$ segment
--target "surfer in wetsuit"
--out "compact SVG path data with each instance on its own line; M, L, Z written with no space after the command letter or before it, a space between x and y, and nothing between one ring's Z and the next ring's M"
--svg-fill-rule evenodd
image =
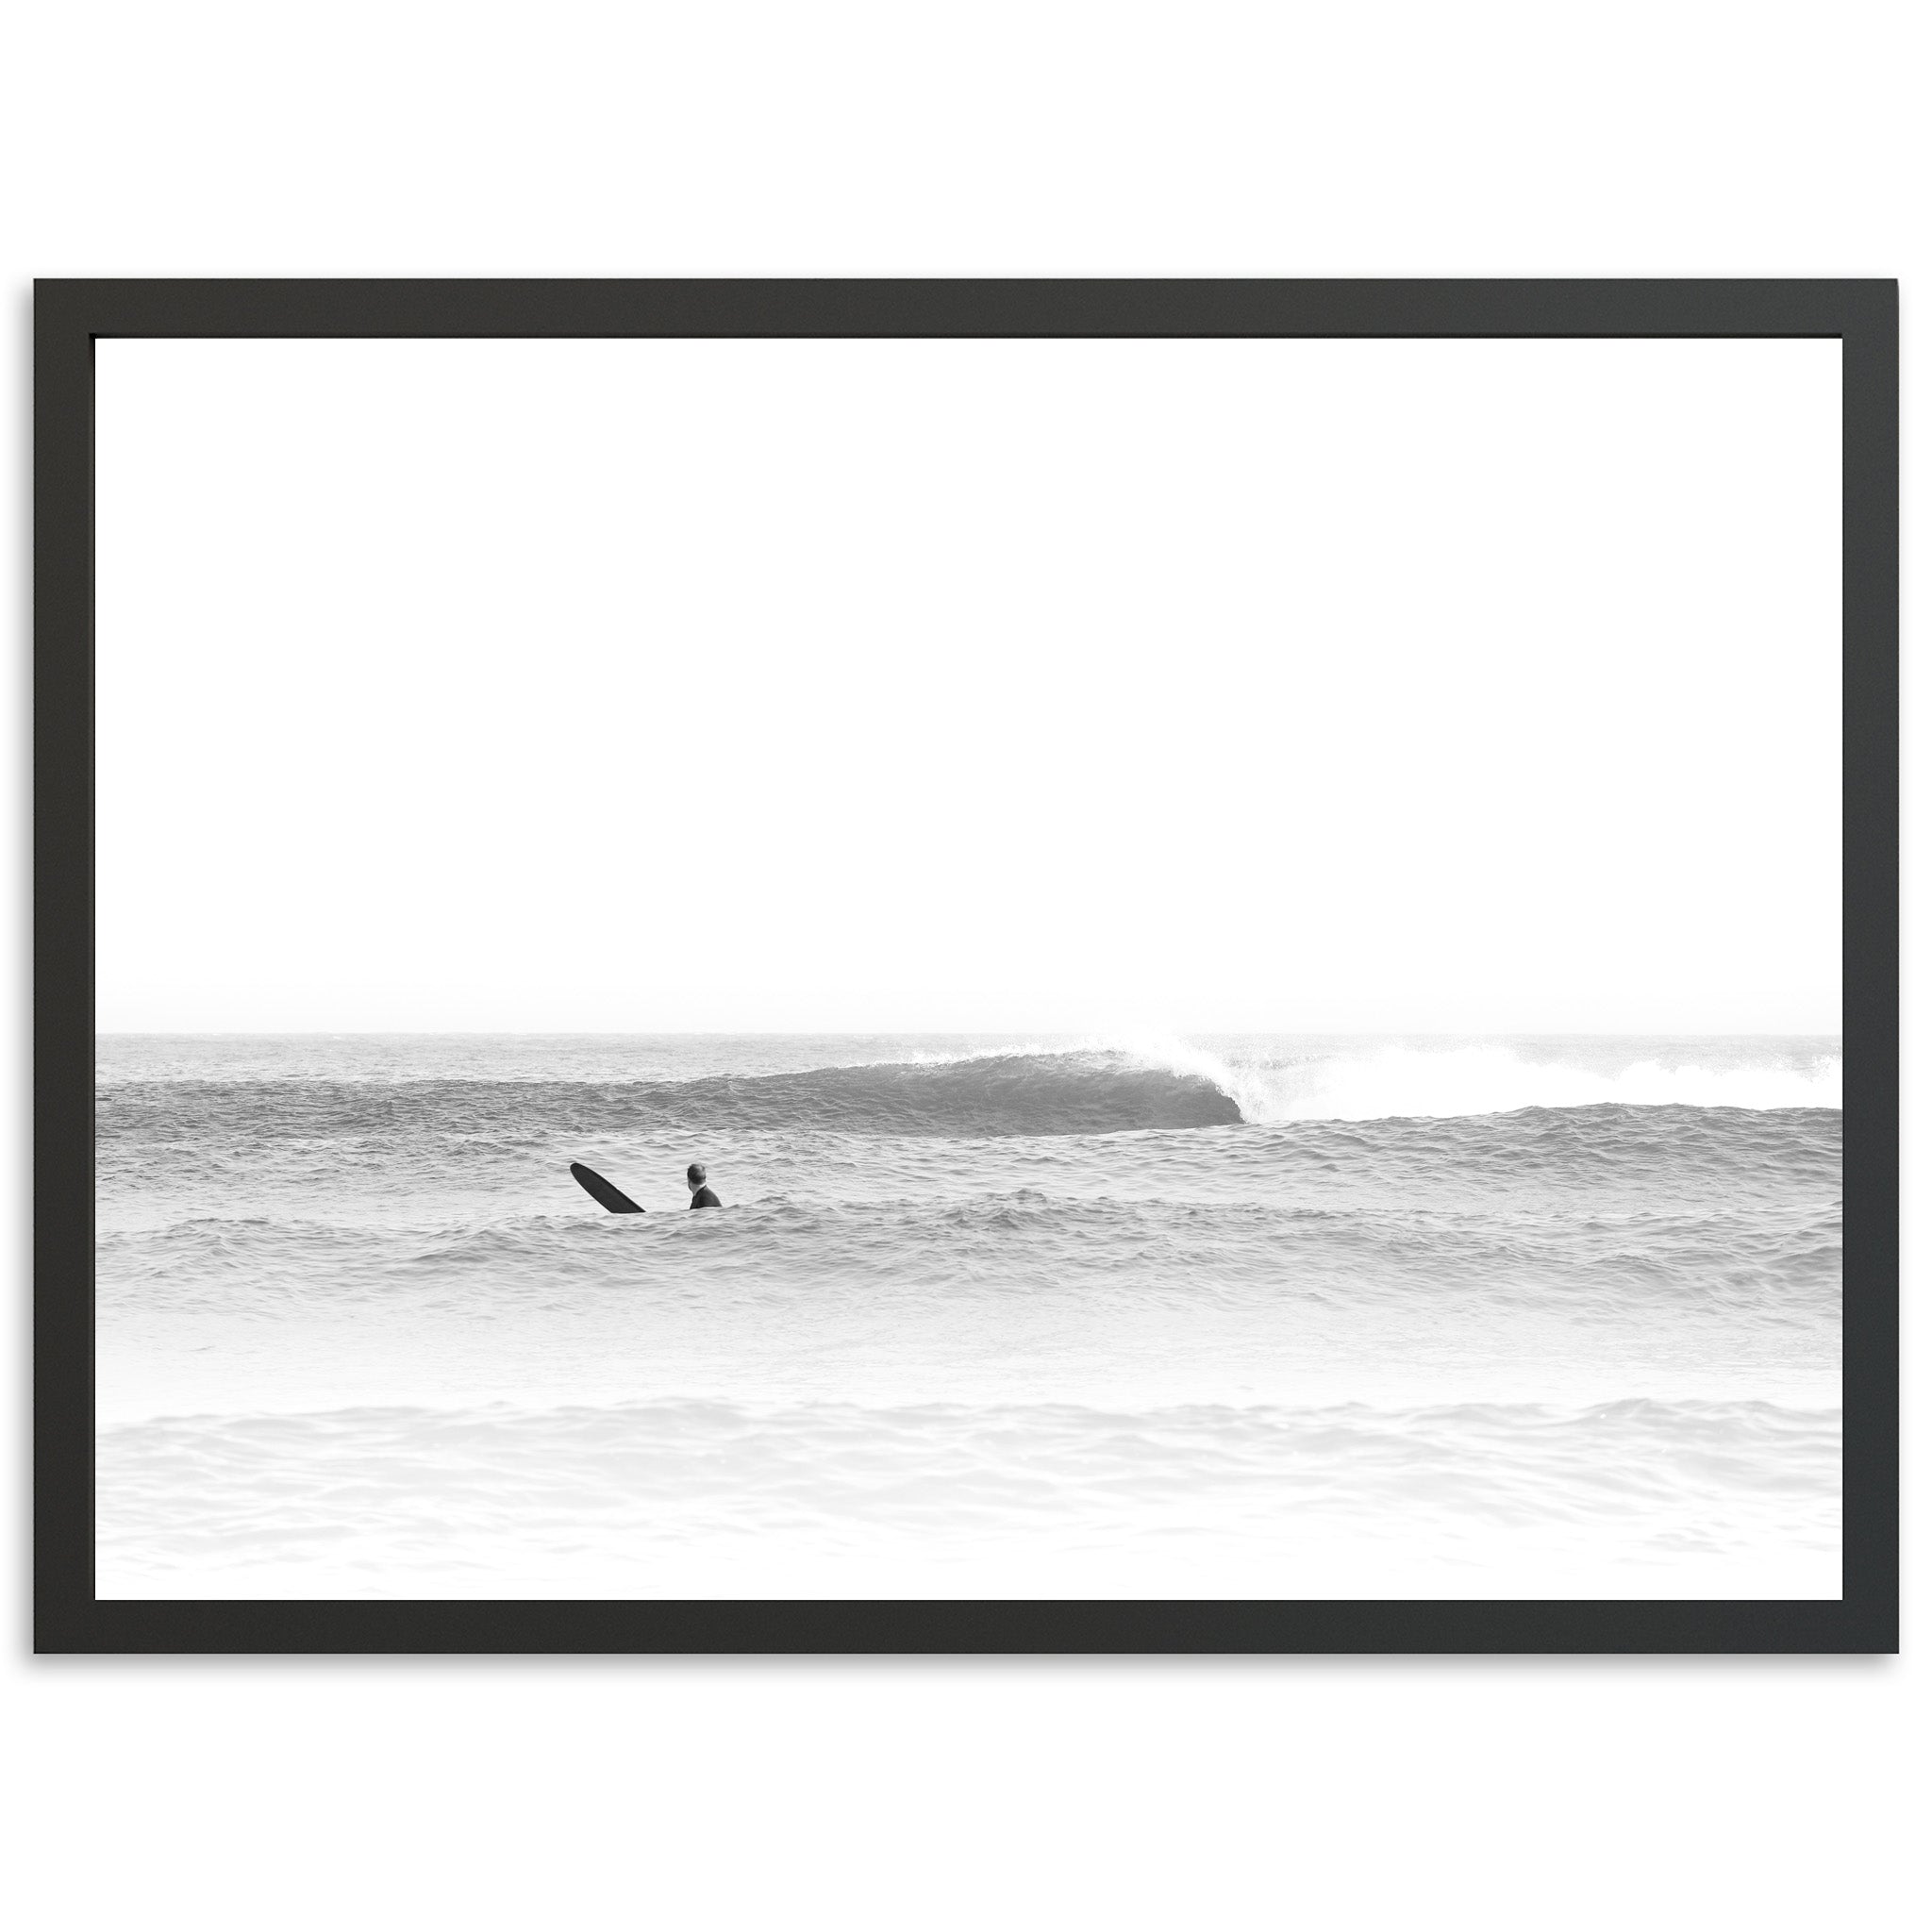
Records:
M688 1168L687 1180L691 1193L691 1208L694 1209L705 1208L719 1208L723 1205L718 1195L707 1183L706 1168L701 1164L693 1163Z

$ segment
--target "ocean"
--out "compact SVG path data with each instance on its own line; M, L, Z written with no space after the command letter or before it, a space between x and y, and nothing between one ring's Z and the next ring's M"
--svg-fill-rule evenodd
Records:
M104 1597L1651 1597L1840 1595L1840 1057L1837 1039L1016 1039L1008 1037L111 1036L97 1041L97 1593ZM570 1177L574 1159L604 1174L647 1211L608 1215ZM724 1208L690 1212L682 1176L702 1160Z

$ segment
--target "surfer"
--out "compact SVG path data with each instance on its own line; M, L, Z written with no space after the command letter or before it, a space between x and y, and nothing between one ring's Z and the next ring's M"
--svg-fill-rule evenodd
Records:
M691 1194L691 1208L722 1208L722 1202L716 1193L707 1183L707 1172L703 1164L693 1163L688 1168L687 1178Z

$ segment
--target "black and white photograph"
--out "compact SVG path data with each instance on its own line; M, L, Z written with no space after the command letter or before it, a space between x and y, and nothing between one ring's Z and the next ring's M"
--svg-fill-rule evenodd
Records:
M1889 1932L1924 1918L1926 1376L1925 746L1924 456L1932 429L1927 17L1897 1L1156 5L335 0L328 5L12 9L0 247L12 268L0 572L12 615L11 971L12 1430L0 1432L14 1635L0 1672L0 1917L39 1932Z
M1832 1600L1842 1587L1842 353L1835 338L213 340L184 334L95 344L94 1568L101 1600Z

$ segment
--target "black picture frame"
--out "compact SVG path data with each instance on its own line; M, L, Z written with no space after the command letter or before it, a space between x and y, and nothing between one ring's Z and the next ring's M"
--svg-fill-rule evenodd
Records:
M42 280L35 284L35 1206L34 1642L44 1653L1887 1653L1898 1648L1898 287L1894 280ZM1844 833L1843 1597L1836 1601L98 1601L94 1593L93 1063L94 1063L93 343L106 337L736 337L1837 338L1841 342Z

